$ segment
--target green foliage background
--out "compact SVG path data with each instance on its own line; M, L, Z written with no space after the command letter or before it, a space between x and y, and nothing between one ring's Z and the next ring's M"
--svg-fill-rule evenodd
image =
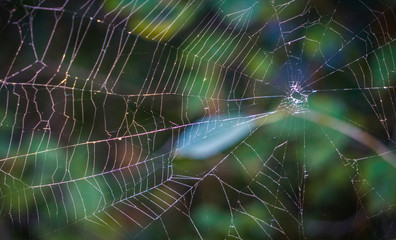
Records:
M381 239L395 237L396 170L395 165L395 54L396 20L392 1L245 1L91 1L93 7L86 11L81 1L67 1L63 13L33 7L44 6L49 8L61 5L62 1L5 1L1 3L0 61L0 159L0 228L6 238L75 239L233 239L237 236L243 239L298 239ZM183 175L199 183L183 197L186 209L176 204L155 221L142 218L133 224L120 212L114 210L117 200L137 196L134 200L148 205L172 200L172 196L163 186L155 187L168 168L176 176ZM189 151L198 145L208 147L215 141L222 141L214 155L202 160ZM135 155L127 153L128 160L112 159L114 146L120 147L132 144ZM302 104L293 102L292 83L299 83L309 98ZM71 44L82 36L76 34L79 21L86 36L75 54L73 45L65 46L72 31ZM124 189L118 180L131 168L143 175L136 183L134 177L127 178L127 185ZM150 131L159 132L150 139L129 140L129 136ZM239 118L221 126L201 123L212 118L217 119ZM177 140L181 133L191 131L197 137L190 141ZM64 133L65 115L75 121L72 130L67 127ZM226 132L234 133L237 143L220 137ZM138 152L153 168L137 163ZM120 53L120 43L129 38L125 47L133 50ZM55 115L47 126L40 120L51 114ZM239 124L249 124L248 131L236 131ZM67 102L66 112L51 111ZM93 146L79 145L87 141L102 141ZM176 73L171 71L173 64L184 68ZM124 117L132 124L128 127L120 123ZM147 199L145 194L157 194L160 198ZM55 17L60 17L59 25L54 29ZM50 183L60 188L56 190L42 183ZM169 129L185 125L179 132ZM127 215L135 216L133 211L124 210ZM106 52L102 59L98 57L104 48ZM38 61L41 55L47 51L45 58ZM62 189L69 192L61 198ZM206 125L215 130L207 132ZM90 161L95 153L97 161Z

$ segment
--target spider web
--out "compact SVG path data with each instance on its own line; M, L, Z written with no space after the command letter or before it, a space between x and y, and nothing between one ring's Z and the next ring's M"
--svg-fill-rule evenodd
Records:
M5 1L1 3L0 110L0 199L1 227L5 238L29 238L56 239L64 236L108 238L213 239L284 239L328 237L358 237L386 238L395 237L395 199L390 189L396 165L395 148L395 51L396 17L391 1L274 1L203 1L197 0L161 1L34 0L28 1ZM204 160L196 160L186 152L197 143L202 144L243 124L249 131L236 142ZM370 172L382 168L379 175Z

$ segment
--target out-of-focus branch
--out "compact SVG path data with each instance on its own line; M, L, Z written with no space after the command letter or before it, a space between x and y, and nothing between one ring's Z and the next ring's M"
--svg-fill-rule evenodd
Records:
M396 156L393 151L389 150L383 143L373 136L365 131L364 131L353 125L326 114L310 110L304 113L292 114L290 112L282 110L278 111L259 119L257 123L261 126L264 125L270 124L291 116L301 118L318 124L337 131L355 140L361 144L373 150L386 161L390 164L396 169Z

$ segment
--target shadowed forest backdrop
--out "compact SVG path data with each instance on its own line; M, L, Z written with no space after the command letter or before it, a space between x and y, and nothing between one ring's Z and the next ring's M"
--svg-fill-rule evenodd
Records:
M335 239L387 239L396 237L396 128L396 8L393 0L243 0L102 0L0 0L0 231L3 239Z

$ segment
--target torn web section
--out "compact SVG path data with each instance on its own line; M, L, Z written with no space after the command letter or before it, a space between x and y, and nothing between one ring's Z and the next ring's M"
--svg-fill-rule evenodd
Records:
M291 87L290 79L297 79L304 90L309 93L316 93L310 96L309 106L315 111L319 110L339 116L345 121L351 123L352 127L333 120L329 123L327 118L319 118L317 131L322 134L322 145L333 147L331 158L342 160L336 166L344 169L342 173L348 175L354 179L343 191L354 191L357 196L363 196L369 181L365 173L355 178L355 174L360 172L358 167L352 163L359 160L380 159L387 161L391 159L393 146L389 137L389 128L382 122L387 121L382 115L386 115L392 120L394 115L393 104L393 90L389 90L387 86L363 88L359 86L371 76L370 70L374 70L372 66L363 67L367 65L367 57L372 54L371 46L382 50L386 48L386 55L391 55L393 51L386 47L392 43L391 31L384 22L391 24L394 20L391 9L386 5L367 5L357 1L359 12L372 16L367 18L368 22L357 21L359 26L344 21L345 14L337 9L352 7L345 3L339 2L330 8L321 8L317 5L308 3L305 7L300 6L301 12L291 10L292 3L274 5L275 9L283 11L283 13L274 15L281 18L281 24L284 29L280 34L280 39L290 39L279 46L287 51L282 80L286 92L292 92L287 88ZM388 208L393 201L385 191L373 191L369 201L357 206L370 209L375 199L383 204L375 211L381 211L385 209L388 215L383 217L392 219L392 209ZM365 131L371 132L379 141L369 144L365 141L360 140L359 144L364 145L363 150L354 145L356 138L366 138ZM309 145L314 145L312 139L313 131L303 132L296 138L312 144L299 145L303 148L307 148L315 152ZM356 111L365 114L371 105L380 110L375 110L368 115L373 121L362 122L362 118ZM387 68L394 69L393 57L386 57L380 61L383 69ZM369 36L361 36L362 32L368 32L364 29L368 29L369 35L380 38L370 46L361 47L362 43L371 41ZM304 233L309 234L319 234L313 230L317 222L309 220L307 225L309 231ZM385 234L389 234L393 224L389 219L389 224L383 226ZM369 100L355 97L366 91L370 95ZM316 40L308 39L304 42L308 35L313 38L315 27L319 27ZM372 215L362 216L360 211L356 216L360 219L371 220ZM306 114L309 121L317 119L316 113ZM393 79L392 69L387 74L383 79ZM297 101L288 101L281 104L288 107ZM310 217L311 206L307 205L307 216ZM349 139L347 148L343 146L345 138ZM359 189L361 182L366 185L365 190ZM357 200L352 198L347 200L356 204ZM292 152L287 159L296 158ZM373 14L374 10L381 9L379 14ZM290 19L286 17L289 12L293 12ZM325 44L330 38L334 44ZM376 148L377 142L381 142L381 147ZM335 99L345 99L340 103ZM334 105L325 106L332 101ZM364 74L357 75L358 70ZM346 130L353 127L354 131ZM279 57L285 57L282 52ZM339 136L334 130L344 136ZM383 195L388 195L386 201ZM305 140L305 133L309 136ZM371 101L378 102L373 105ZM309 42L315 43L309 46ZM388 145L384 149L384 143ZM382 187L377 185L378 190ZM348 213L354 215L353 211ZM345 178L345 182L350 182Z
M313 93L309 98L310 113L306 114L307 119L315 120L321 126L319 130L334 148L334 158L342 161L345 166L342 171L334 170L350 176L352 184L348 184L343 191L347 192L353 189L357 196L366 199L354 204L358 209L356 215L350 212L350 217L346 221L353 228L358 228L362 225L352 220L357 219L377 222L384 221L382 228L385 236L392 236L394 210L391 206L394 201L390 193L381 189L386 185L374 172L381 172L390 178L394 163L393 158L394 145L391 136L393 132L395 113L393 108L394 96L393 90L389 90L388 84L392 87L394 63L392 46L394 41L393 30L389 25L394 25L395 21L392 8L386 5L376 4L366 4L358 0L353 6L356 11L367 16L365 19L347 22L342 9L349 9L353 7L347 3L339 2L337 8L331 8L332 13L321 17L314 26L320 29L316 35L307 27L305 36L314 39L319 39L317 48L312 52L309 44L305 44L304 53L312 53L307 56L303 55L300 59L309 58L308 65L314 71L308 71L301 84L306 91ZM305 234L317 234L321 231L325 232L324 228L319 231L312 231L321 224L332 226L329 222L313 221L310 217L312 205L306 204L305 211L307 216ZM315 188L308 178L306 196L310 196ZM378 170L385 166L389 166L389 171ZM382 212L381 216L377 218L371 214ZM306 203L313 203L312 198L306 198ZM344 135L344 137L335 135L334 130ZM332 119L324 116L328 114L337 119ZM358 201L352 198L345 202L353 202ZM316 110L323 114L319 119ZM375 165L377 170L368 170ZM305 148L309 149L311 145L307 144ZM325 206L330 204L323 200ZM343 229L340 234L348 231ZM367 215L362 214L367 209ZM310 154L315 153L311 149ZM307 167L309 162L307 157Z

